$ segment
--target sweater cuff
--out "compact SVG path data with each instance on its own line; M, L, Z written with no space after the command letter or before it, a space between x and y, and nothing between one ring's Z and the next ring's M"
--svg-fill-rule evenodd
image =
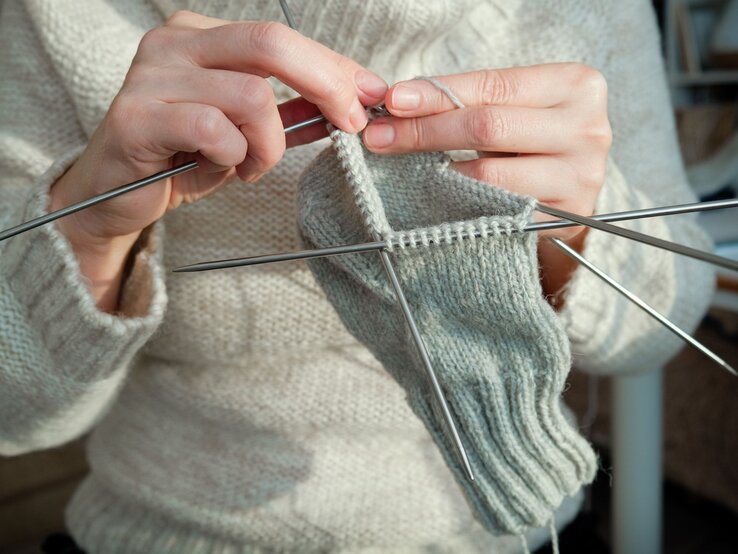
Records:
M683 345L682 341L584 267L578 266L565 289L565 303L559 315L570 340L576 368L597 374L624 373L651 370L663 366ZM694 261L685 259L670 252L596 230L589 230L582 254L586 259L688 332L692 331L704 310L703 301L708 298L711 287L711 273ZM596 213L607 213L653 207L653 202L646 194L630 186L615 164L609 161L605 183L597 202ZM629 221L616 224L649 235L684 243L697 241L699 230L675 238L667 218L659 217ZM693 223L682 220L683 224L692 230Z
M157 224L149 235L147 244L134 255L128 277L121 292L121 315L117 316L100 311L88 289L71 246L54 224L47 224L8 240L2 255L2 271L19 305L23 307L28 325L35 329L62 376L80 382L87 382L102 379L124 366L149 338L161 322L166 304L166 295L161 264L161 225ZM19 207L16 218L12 225L44 215L50 203L49 189L77 159L82 148L75 148L54 163L29 191L25 204Z

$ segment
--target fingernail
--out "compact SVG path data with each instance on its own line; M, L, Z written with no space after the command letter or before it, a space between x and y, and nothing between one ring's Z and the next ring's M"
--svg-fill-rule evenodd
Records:
M354 99L349 117L352 124L357 132L363 129L368 124L368 119L365 108L361 104L358 99Z
M360 90L373 98L379 99L383 98L388 88L388 86L382 78L366 70L360 70L354 75L355 83Z
M410 86L400 85L393 89L392 96L392 106L397 109L404 110L409 110L416 109L420 106L421 98L420 92Z
M385 123L381 123L377 122L367 127L364 132L364 140L367 146L375 148L385 148L392 144L395 138L395 131L393 126Z

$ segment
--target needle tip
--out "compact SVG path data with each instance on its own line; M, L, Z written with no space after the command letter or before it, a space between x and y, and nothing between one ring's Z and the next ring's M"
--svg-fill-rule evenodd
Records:
M738 372L731 366L726 362L724 362L723 365L723 367L733 375L737 377L738 377Z

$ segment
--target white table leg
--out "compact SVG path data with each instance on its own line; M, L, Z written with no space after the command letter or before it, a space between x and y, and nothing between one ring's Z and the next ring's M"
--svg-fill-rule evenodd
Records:
M617 376L613 378L613 460L614 480L612 510L613 541L615 554L659 554L662 549L662 401L662 370L654 370L643 374Z

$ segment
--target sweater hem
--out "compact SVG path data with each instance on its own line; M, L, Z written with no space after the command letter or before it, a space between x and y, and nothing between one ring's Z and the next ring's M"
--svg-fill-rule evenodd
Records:
M79 488L66 510L65 517L68 529L75 540L88 554L171 554L184 552L202 554L323 554L327 552L345 554L487 554L492 551L501 554L519 553L520 537L515 535L493 536L478 526L433 543L372 546L339 546L327 547L323 544L306 544L277 547L218 536L200 529L170 520L140 507L133 507L110 492L93 477L88 477ZM556 527L560 530L573 520L581 507L583 492L578 490L574 495L565 499L557 511L555 519ZM536 549L550 540L549 527L530 528L525 533L529 548Z

